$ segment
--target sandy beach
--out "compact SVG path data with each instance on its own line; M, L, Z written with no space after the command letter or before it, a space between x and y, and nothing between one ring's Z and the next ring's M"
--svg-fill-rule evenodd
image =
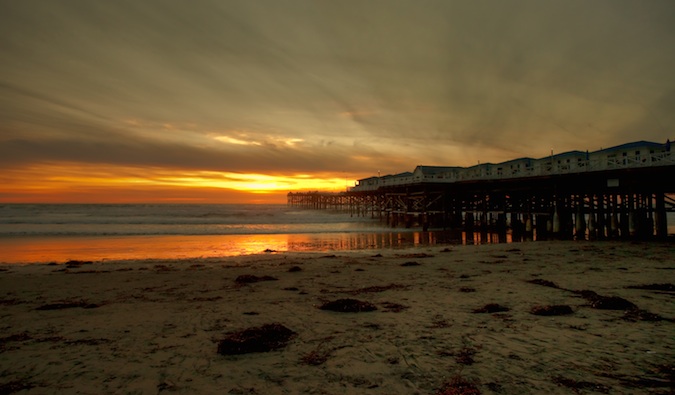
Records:
M670 394L674 391L675 320L675 245L667 243L593 242L532 242L526 243L327 253L274 253L212 259L102 262L74 262L52 265L1 265L0 270L0 328L0 394L146 394L167 393L190 394L582 394ZM225 355L218 352L222 340L242 338L241 331L273 324L285 327L291 335L271 351ZM338 301L371 307L359 312L338 312L320 308L327 303Z

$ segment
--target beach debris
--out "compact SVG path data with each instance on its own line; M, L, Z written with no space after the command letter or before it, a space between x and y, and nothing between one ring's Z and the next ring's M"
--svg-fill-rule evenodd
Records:
M554 288L559 289L561 289L557 284L551 281L542 279L533 279L531 280L527 280L528 283Z
M297 335L297 333L279 323L273 323L257 327L249 328L241 331L230 333L223 339L219 341L217 351L220 355L237 355L249 353L269 352L283 348Z
M302 269L301 267L296 265L297 266L293 266L288 269L288 272L298 272L302 271Z
M323 350L314 350L301 358L301 362L306 365L317 366L322 364L326 362L330 356L330 352Z
M9 349L17 348L18 347L8 346L8 343L17 343L26 341L34 339L26 332L21 333L2 337L0 339L0 353L1 353ZM0 394L4 393L0 391Z
M632 308L634 309L629 309L624 312L622 319L626 321L633 322L642 321L655 322L664 320L664 318L657 314L649 312L649 311L637 308Z
M407 254L397 254L398 257L405 258L429 258L434 257L434 255L425 253L411 253Z
M477 353L476 349L468 347L464 347L458 351L455 355L455 361L460 364L465 365L472 365L475 361L473 357Z
M36 310L57 310L73 308L83 308L87 309L100 307L100 305L83 301L63 301L65 302L60 302L49 304L47 304L37 307Z
M222 299L222 296L217 295L215 296L194 297L189 300L191 301L196 302L209 302L218 300Z
M574 393L579 393L579 390L588 390L602 393L607 394L611 392L611 388L601 384L585 381L579 381L561 376L553 376L553 382L557 385L573 389Z
M502 306L496 303L489 303L491 304L487 304L481 308L475 309L471 312L476 313L491 313L506 312L510 310L508 307Z
M631 302L623 298L614 296L609 297L600 295L593 291L589 290L583 290L579 291L573 291L589 302L591 307L596 309L611 310L625 310L638 308L637 306Z
M548 305L542 306L538 305L533 307L530 311L531 314L543 316L553 316L566 315L573 314L573 311L570 306L566 305Z
M111 340L110 339L100 338L87 338L83 339L65 340L62 342L67 345L89 345L93 346L97 345L104 344L111 342Z
M260 314L260 313L253 311L247 311L249 312L244 312L241 314L252 316L256 316Z
M323 258L336 258L337 256L333 254L329 254L331 255L325 255L321 257Z
M16 304L26 303L22 301L17 299L0 299L0 305L18 305Z
M461 292L466 293L476 292L476 289L471 287L463 287L459 288L460 293Z
M434 317L434 320L430 326L430 328L437 329L448 328L452 326L452 325L448 320L443 317L439 315L438 315Z
M158 392L169 391L176 391L178 388L175 383L171 382L173 381L166 380L157 385L157 388Z
M290 291L299 291L299 288L295 287L286 287L281 290Z
M642 390L660 388L672 388L673 384L675 381L675 366L667 364L663 365L658 364L650 368L646 375L637 376L630 376L616 373L602 372L598 373L598 376L609 378L620 381L622 387L627 388L634 388ZM649 391L646 393L653 393ZM668 392L672 394L672 391Z
M236 278L235 281L238 284L247 284L265 281L277 281L278 279L274 277L268 276L260 276L250 275L246 274L248 275L241 275Z
M383 257L383 255L379 253L372 256L374 258L379 258Z
M400 266L405 267L420 266L421 264L415 261L409 261L400 265Z
M458 375L453 377L450 381L446 382L436 393L436 395L480 395L481 393L477 386L475 382L468 380Z
M25 381L18 380L14 380L4 384L0 384L0 394L11 394L13 393L31 389L35 387L35 384Z
M651 290L660 291L675 292L675 286L674 284L666 283L661 283L659 284L655 283L653 284L647 284L641 285L627 286L626 288L630 289L634 289Z
M71 260L68 261L64 264L69 268L77 268L83 265L87 265L92 264L94 263L91 261Z
M402 305L397 303L389 302L384 302L380 304L382 305L384 309L383 311L386 312L392 312L397 313L409 308L409 306Z
M368 312L377 310L376 306L368 302L352 299L346 298L348 299L340 299L333 301L327 302L319 307L322 310L326 310L338 312Z
M392 284L380 286L373 286L362 288L345 292L353 295L357 295L363 293L376 293L383 292L388 290L397 289L404 289L408 287L401 284L392 283Z

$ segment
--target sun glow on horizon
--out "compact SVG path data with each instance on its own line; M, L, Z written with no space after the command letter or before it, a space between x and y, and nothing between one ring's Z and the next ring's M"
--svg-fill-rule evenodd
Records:
M285 201L285 193L291 191L315 190L342 191L346 189L344 175L326 174L304 174L283 175L157 168L114 167L101 165L85 165L74 163L64 163L35 165L18 169L9 169L0 176L0 202L70 202L77 203L83 201L103 202L160 200L165 201L225 201L236 198L237 202L278 203Z

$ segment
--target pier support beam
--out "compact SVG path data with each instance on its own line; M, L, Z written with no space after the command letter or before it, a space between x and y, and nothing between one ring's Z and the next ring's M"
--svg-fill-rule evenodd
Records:
M663 240L667 239L667 217L665 205L665 193L657 193L655 197L656 202L655 206L656 216L655 214L656 230L656 236L659 240Z

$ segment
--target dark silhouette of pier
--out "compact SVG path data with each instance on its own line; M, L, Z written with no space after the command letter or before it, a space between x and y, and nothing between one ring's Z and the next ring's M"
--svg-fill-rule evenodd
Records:
M414 173L403 173L385 180L381 177L359 180L359 185L344 192L289 192L288 204L295 207L343 211L355 216L368 216L380 219L393 227L432 229L462 229L468 232L488 232L506 235L508 230L516 237L536 235L536 239L555 238L600 238L663 239L668 237L667 212L675 212L675 158L669 144L662 149L635 157L620 154L618 160L611 154L609 161L584 153L580 160L561 162L565 167L556 166L554 157L535 160L525 158L504 163L512 165L520 160L521 167L513 167L514 171L470 177L466 175L477 174L473 168L446 168L418 166ZM503 165L484 164L501 170L506 169ZM621 146L637 153L633 144ZM438 176L443 168L444 176Z

